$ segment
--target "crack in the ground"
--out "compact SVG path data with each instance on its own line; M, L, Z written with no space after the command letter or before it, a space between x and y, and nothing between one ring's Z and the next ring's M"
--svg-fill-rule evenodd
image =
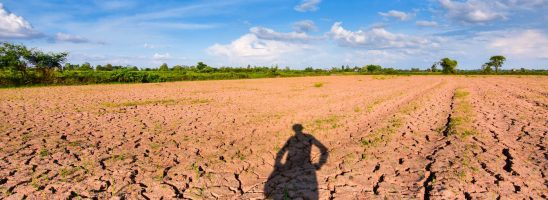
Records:
M510 173L515 176L518 175L520 175L515 171L514 171L512 167L514 163L513 164L513 159L514 159L510 153L510 150L508 148L504 148L502 152L505 157L506 157L505 162L505 166L502 168L506 171Z
M237 187L239 194L240 192L240 195L244 194L244 192L242 188L242 183L239 177L239 174L238 173L234 173L235 178L238 182L238 189Z
M379 189L381 183L384 182L385 175L383 173L379 178L379 179L373 188L373 191L375 195L379 195L381 193L377 190Z
M162 184L167 185L171 187L175 194L175 196L174 197L178 199L184 198L183 193L185 191L180 191L176 186L172 184L167 182L163 182Z
M444 146L441 146L435 149L431 154L426 157L426 158L431 161L425 166L426 174L424 175L428 174L426 179L423 183L424 191L424 200L429 200L430 198L431 193L433 189L433 185L432 184L435 179L436 175L435 172L432 172L431 169L432 166L436 161L434 157L439 151L450 145L451 145L451 141L446 141ZM447 116L445 126L442 132L445 138L446 140L451 130L450 126L452 118L452 113L454 109L454 105L456 96L456 91L454 91L452 96L451 99L451 103L449 107L449 112Z

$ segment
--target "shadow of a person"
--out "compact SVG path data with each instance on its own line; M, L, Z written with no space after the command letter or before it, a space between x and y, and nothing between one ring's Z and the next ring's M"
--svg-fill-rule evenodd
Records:
M302 124L296 124L292 126L296 134L289 138L283 147L279 151L276 156L274 170L270 175L264 187L264 194L269 199L319 199L318 184L316 176L316 170L319 170L326 162L328 158L328 149L321 143L311 135L302 132L303 128ZM312 163L311 154L312 146L318 147L321 153L320 158L318 163ZM286 162L282 163L282 159L287 152Z

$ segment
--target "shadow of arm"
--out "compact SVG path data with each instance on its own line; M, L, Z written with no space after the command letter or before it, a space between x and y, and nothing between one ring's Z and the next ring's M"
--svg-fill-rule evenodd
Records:
M274 167L280 167L282 166L282 162L281 162L285 153L287 152L287 149L289 145L289 141L287 141L282 148L278 151L276 155Z
M316 168L319 169L326 163L328 158L329 154L327 147L324 146L321 142L314 138L313 137L312 143L319 148L320 152L321 153L319 162L316 164Z

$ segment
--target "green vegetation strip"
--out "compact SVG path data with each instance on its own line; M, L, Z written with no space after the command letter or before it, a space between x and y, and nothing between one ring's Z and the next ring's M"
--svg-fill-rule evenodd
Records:
M448 126L448 130L447 135L455 135L461 138L465 138L471 135L476 135L477 131L473 129L472 124L474 118L473 115L472 105L468 101L469 92L460 88L455 91L454 97L454 103L453 112Z

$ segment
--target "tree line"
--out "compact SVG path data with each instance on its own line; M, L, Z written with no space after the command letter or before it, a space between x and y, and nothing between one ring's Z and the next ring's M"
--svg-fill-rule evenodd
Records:
M165 63L156 68L139 68L135 66L123 66L110 64L93 66L89 63L77 64L66 63L68 52L53 53L41 51L35 48L28 48L24 45L0 42L0 86L8 86L40 84L81 84L123 82L157 82L189 80L231 79L277 77L314 76L334 74L489 74L493 73L493 67L495 74L536 74L547 75L547 70L527 70L522 68L518 71L501 70L506 58L500 55L493 56L482 66L481 70L458 70L458 61L448 58L443 58L424 71L418 68L404 69L385 68L379 65L353 66L333 67L329 69L323 69L308 67L302 70L292 69L288 67L282 68L275 66L268 67L260 66L234 67L222 67L218 68L209 66L203 62L199 62L195 65L189 66L181 65L169 66Z

